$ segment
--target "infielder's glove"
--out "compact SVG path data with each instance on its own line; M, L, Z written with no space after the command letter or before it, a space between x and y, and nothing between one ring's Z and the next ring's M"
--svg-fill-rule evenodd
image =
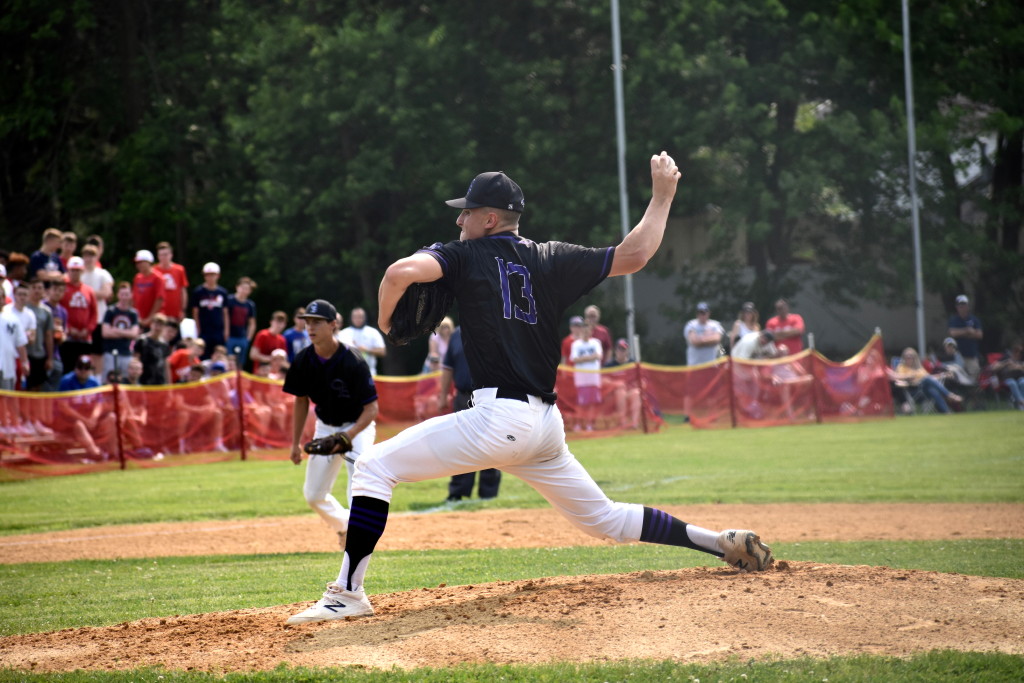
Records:
M445 284L440 281L427 283L415 283L409 286L397 303L391 317L391 328L386 336L391 343L397 346L402 346L419 337L434 332L451 307L455 297Z
M353 444L347 433L342 431L325 436L311 441L305 444L304 449L307 454L314 455L329 455L346 453L352 450Z

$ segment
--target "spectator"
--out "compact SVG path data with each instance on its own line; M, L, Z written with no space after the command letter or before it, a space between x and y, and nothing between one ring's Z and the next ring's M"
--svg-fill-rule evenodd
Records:
M786 354L774 344L774 334L769 330L759 331L749 332L741 337L739 341L732 347L732 357L737 359L748 360L774 358Z
M607 364L610 360L612 356L613 339L610 330L604 325L600 324L601 312L599 308L595 305L588 305L584 310L584 321L591 326L592 336L596 339L601 342L604 355L602 359L602 365Z
M93 246L97 252L97 267L102 267L101 261L104 251L104 242L101 236L97 234L92 234L87 237L84 243L85 246Z
M133 356L129 360L126 373L123 379L125 384L136 386L142 385L142 381L141 381L144 370L143 364L139 358Z
M169 242L164 241L157 244L157 263L153 266L153 270L164 278L164 299L161 311L169 318L180 322L187 317L188 309L188 288L189 284L185 270L183 266L173 261L173 249Z
M725 332L721 324L716 320L710 319L710 308L706 302L700 302L697 306L697 317L687 322L684 328L684 334L687 344L687 366L694 366L712 362L718 357L720 348Z
M252 291L258 286L250 277L240 277L236 284L235 294L228 297L227 308L229 327L227 344L229 353L236 357L236 362L239 367L244 367L250 343L253 339L256 329L256 305L250 298Z
M460 329L454 329L448 340L447 347L441 365L441 375L438 405L440 412L447 412L448 405L453 384L456 390L452 407L453 413L467 409L472 398L473 382L468 363L465 356ZM449 481L447 503L453 503L472 496L476 475L476 471L453 475ZM486 500L496 498L500 489L501 471L495 468L488 468L480 471L478 494L481 500Z
M120 377L127 374L127 367L131 357L131 347L140 334L138 314L132 307L133 294L130 282L120 282L117 288L117 304L108 310L102 324L104 374L113 373Z
M441 369L441 363L447 351L451 337L455 328L452 319L446 316L442 320L435 331L428 337L428 355L423 365L422 372L427 373L437 371Z
M189 381L189 374L191 367L200 364L199 358L204 352L205 342L201 339L194 339L190 338L182 341L180 347L173 351L167 361L168 371L174 383ZM168 328L176 322L168 319Z
M584 324L584 319L580 316L572 316L569 321L570 333L563 338L561 342L561 363L564 365L572 365L571 354L571 347L573 342L581 337Z
M741 404L741 409L754 419L761 419L764 414L759 402L759 380L761 368L743 363L734 363L732 367L734 391ZM731 355L734 360L755 360L779 357L785 354L774 344L774 335L771 330L751 331L742 336L732 348Z
M293 315L293 326L284 331L283 335L286 341L287 360L289 364L293 361L296 354L304 348L310 345L311 341L306 330L305 312L305 307L300 306L295 311Z
M913 398L906 390L910 388L919 388L925 397L931 400L939 412L945 414L950 412L946 399L959 403L963 400L960 396L950 391L924 368L917 351L908 346L902 353L900 362L894 371L889 372L890 379L895 383L896 387L903 389L904 402L903 407L904 412L913 412Z
M992 364L991 368L1001 383L1006 385L1011 394L1012 404L1019 410L1024 411L1024 344L1017 342L1011 348L1001 359Z
M58 279L49 279L44 282L45 296L43 304L50 312L53 317L54 332L53 336L54 340L53 366L48 375L46 387L46 391L56 391L64 372L63 361L60 350L65 340L68 320L68 311L61 303L66 291L66 283L62 276Z
M65 231L62 235L61 244L59 252L59 258L66 268L68 260L76 254L78 239L77 234L72 231Z
M23 281L17 284L14 289L14 301L4 306L3 311L18 317L27 339L27 351L31 365L32 353L36 346L37 336L37 318L33 311L28 307L29 299L29 284ZM29 373L19 372L15 385L20 389L25 387L24 381Z
M0 312L0 389L12 391L16 388L16 379L19 375L26 376L30 371L30 365L27 353L28 338L22 325L20 317L5 307Z
M976 316L972 314L969 299L965 294L957 296L955 302L956 312L949 318L948 327L949 336L957 341L958 347L964 361L964 369L971 378L976 381L980 373L980 342L983 338L983 331L981 322Z
M352 310L350 316L351 325L343 329L340 334L341 341L366 361L372 376L376 376L377 358L386 356L386 350L383 337L379 331L366 323L366 313L364 309L356 307Z
M11 289L11 295L13 292L13 285L22 280L26 280L28 272L30 260L28 256L19 252L11 252L8 258L6 266L7 276L7 282ZM52 276L48 272L47 276Z
M227 303L229 295L226 289L218 284L221 271L220 266L214 262L208 262L203 267L203 284L196 287L192 296L192 317L196 323L198 336L205 341L207 353L211 353L216 347L227 343L228 336L228 314Z
M201 450L212 450L218 452L228 452L223 440L224 404L219 405L216 396L222 387L203 386L205 387L175 392L175 412L178 418L178 430L179 436L178 453L195 452ZM207 375L201 363L190 367L188 371L189 375L186 382L199 382Z
M165 297L164 284L164 278L153 269L154 258L149 250L142 249L137 252L134 259L137 272L134 278L133 287L133 294L134 306L139 318L140 327L144 330L148 330L152 323L153 317L162 310Z
M137 339L133 348L133 354L142 362L143 370L140 382L144 385L162 385L171 383L167 362L171 352L170 342L177 334L177 330L169 324L164 314L157 314L153 319L150 330Z
M640 426L641 412L641 391L639 381L634 374L615 373L612 378L602 377L603 385L608 388L615 399L617 413L620 418L620 428L625 429L635 429ZM625 338L621 338L616 341L612 359L605 367L625 369L625 366L635 363L630 350L629 344Z
M74 436L77 441L86 451L88 457L81 462L88 463L108 460L110 456L109 450L102 450L97 443L97 439L106 444L110 442L115 430L115 414L104 402L98 394L90 393L69 398L58 403L59 408L71 423ZM94 369L90 355L83 355L78 357L73 370L63 376L58 390L62 392L77 391L99 387L99 382L93 375Z
M76 358L93 352L93 332L98 324L97 302L93 289L81 281L84 270L84 261L79 257L69 258L68 279L61 304L68 310L68 322L65 334L65 340L61 347L61 353L64 358Z
M968 375L965 369L966 365L963 356L960 354L957 341L951 337L947 337L943 343L943 352L935 359L939 362L934 369L943 373L961 387L968 388L976 385L976 381Z
M110 272L98 265L99 250L93 245L85 245L82 250L81 258L84 264L84 270L81 281L90 286L93 290L97 300L97 313L99 322L103 320L110 303L114 295L114 279Z
M29 286L27 308L33 313L36 319L36 332L34 341L30 343L27 350L30 366L26 387L30 391L45 391L48 377L54 366L54 316L43 303L45 295L45 286L43 281L36 279Z
M250 353L252 361L254 374L260 374L261 368L271 360L271 353L277 349L283 350L287 355L287 342L282 334L287 323L287 315L282 311L275 311L272 315L268 328L261 330L256 334Z
M20 276L17 280L24 279L32 280L41 277L46 277L56 272L65 273L66 269L60 258L59 252L62 238L62 232L54 228L48 228L43 232L42 243L38 251L33 252L29 260L27 274ZM39 271L46 271L42 276Z
M613 357L606 367L611 368L624 366L635 362L631 354L628 341L624 338L621 338L616 341L613 353Z
M601 403L601 376L600 371L603 355L603 351L600 341L592 336L592 325L584 324L581 330L580 338L571 342L570 359L574 367L573 378L577 393L577 404L580 409L580 420L576 425L577 431L581 426L588 431L593 431L597 408Z
M729 334L729 346L730 350L734 347L738 340L746 334L755 331L760 331L759 314L753 302L748 301L743 304Z
M0 307L12 301L13 287L11 283L7 278L6 264L0 264Z
M222 371L226 371L228 366L229 356L226 345L217 345L210 354L209 359L212 368L214 364L220 363L223 367Z
M804 319L799 314L791 313L788 301L780 298L775 304L776 315L767 321L765 328L773 332L775 345L787 355L794 355L803 349L803 336L805 329Z
M286 375L288 366L287 351L283 349L274 349L270 355L270 362L261 367L261 375L269 379L283 381Z

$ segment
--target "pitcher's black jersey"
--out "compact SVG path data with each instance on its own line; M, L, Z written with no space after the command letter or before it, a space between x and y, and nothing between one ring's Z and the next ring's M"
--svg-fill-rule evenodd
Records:
M565 310L609 275L615 247L589 248L562 242L538 243L507 232L473 240L438 243L420 250L436 258L443 270L443 279L458 301L464 346L475 388L494 387L537 395L553 403L557 367L560 360L560 328Z

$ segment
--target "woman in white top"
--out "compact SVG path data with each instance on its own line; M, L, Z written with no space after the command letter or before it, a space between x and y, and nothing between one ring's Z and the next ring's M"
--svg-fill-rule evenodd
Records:
M454 330L454 324L450 317L445 316L441 321L436 331L429 336L428 341L428 356L424 363L422 370L423 374L431 372L439 371L450 341L451 336Z
M734 323L729 335L730 349L734 347L737 341L748 333L762 330L759 321L759 315L753 303L751 302L745 302L742 306L737 319Z

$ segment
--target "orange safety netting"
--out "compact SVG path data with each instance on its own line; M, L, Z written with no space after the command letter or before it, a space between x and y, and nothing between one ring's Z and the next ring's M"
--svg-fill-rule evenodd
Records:
M64 393L0 392L0 466L31 474L63 474L121 467L195 463L248 457L282 459L291 443L293 398L282 391L280 382L238 372L187 384L154 387L114 386ZM696 428L747 427L852 420L893 415L893 402L886 373L882 340L876 334L856 356L837 364L812 351L770 361L735 361L726 357L698 367L674 367L638 363L590 372L560 366L556 383L559 404L569 435L606 435L626 430L656 431L663 423L662 415L685 415ZM439 372L411 377L376 377L379 401L378 438L438 414ZM314 417L312 410L304 428L303 441L312 437Z

